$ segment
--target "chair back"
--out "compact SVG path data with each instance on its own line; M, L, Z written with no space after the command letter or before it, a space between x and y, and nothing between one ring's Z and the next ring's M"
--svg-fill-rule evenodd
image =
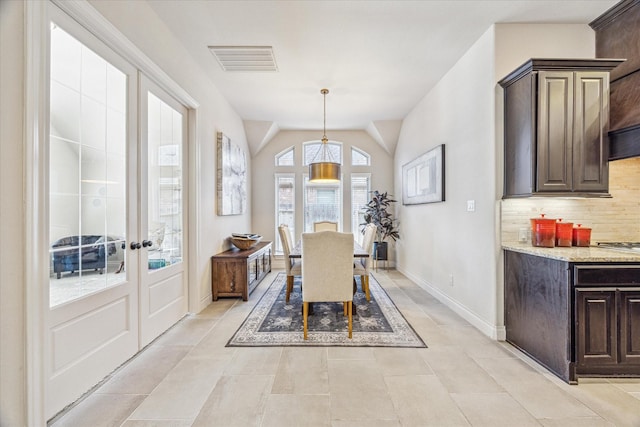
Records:
M314 232L325 231L338 231L338 223L336 222L325 221L321 221L319 222L315 222L314 225Z
M279 233L284 255L284 260L285 268L287 275L290 275L291 265L292 267L292 262L289 257L292 247L292 239L290 230L286 224L281 224L278 228Z
M325 302L340 302L353 301L353 252L354 238L352 233L342 233L330 231L319 233L302 233L302 252L304 261L302 265L302 281L303 285L302 292L303 301L310 302L320 301Z
M373 260L373 245L376 235L377 227L373 224L370 223L365 226L362 248L368 253L370 257L362 258L363 265L369 270Z

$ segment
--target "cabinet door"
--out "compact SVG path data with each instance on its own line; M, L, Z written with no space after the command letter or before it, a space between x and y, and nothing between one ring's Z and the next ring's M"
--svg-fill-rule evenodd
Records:
M640 289L632 290L620 290L619 295L620 309L619 307L620 347L620 363L627 365L640 365Z
M575 72L575 93L573 151L573 190L585 192L608 192L608 144L607 135L609 124L609 72Z
M616 290L592 290L586 291L576 290L576 308L577 328L576 332L577 350L577 360L578 366L599 366L617 364L617 331L616 294Z
M537 172L536 189L540 192L565 192L572 191L573 185L572 160L573 128L574 77L573 72L546 72L540 71L538 77L538 123Z
M235 260L233 261L216 262L213 267L214 293L214 301L217 297L217 294L241 294L247 283L247 277L245 273L245 260Z

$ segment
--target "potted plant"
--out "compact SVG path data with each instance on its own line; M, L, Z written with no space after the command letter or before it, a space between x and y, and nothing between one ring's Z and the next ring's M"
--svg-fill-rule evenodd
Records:
M370 192L372 197L363 210L365 222L361 225L372 223L377 227L376 234L376 240L374 243L374 258L377 260L388 260L387 245L386 239L390 238L395 241L400 237L397 225L397 221L388 210L392 208L393 203L397 202L387 192L381 193L376 190Z

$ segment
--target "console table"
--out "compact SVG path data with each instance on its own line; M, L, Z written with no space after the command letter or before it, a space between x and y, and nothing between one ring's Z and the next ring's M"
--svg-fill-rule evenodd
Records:
M236 297L241 296L246 302L249 295L266 275L271 271L272 242L265 241L259 243L251 249L245 250L241 250L237 248L233 248L221 253L215 255L211 257L212 263L212 287L213 301L215 301L220 297Z

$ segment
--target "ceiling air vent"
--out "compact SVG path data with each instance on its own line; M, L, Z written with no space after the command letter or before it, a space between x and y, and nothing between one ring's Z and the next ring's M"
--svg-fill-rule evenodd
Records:
M221 66L224 71L277 71L277 67L271 46L209 46L210 50Z

